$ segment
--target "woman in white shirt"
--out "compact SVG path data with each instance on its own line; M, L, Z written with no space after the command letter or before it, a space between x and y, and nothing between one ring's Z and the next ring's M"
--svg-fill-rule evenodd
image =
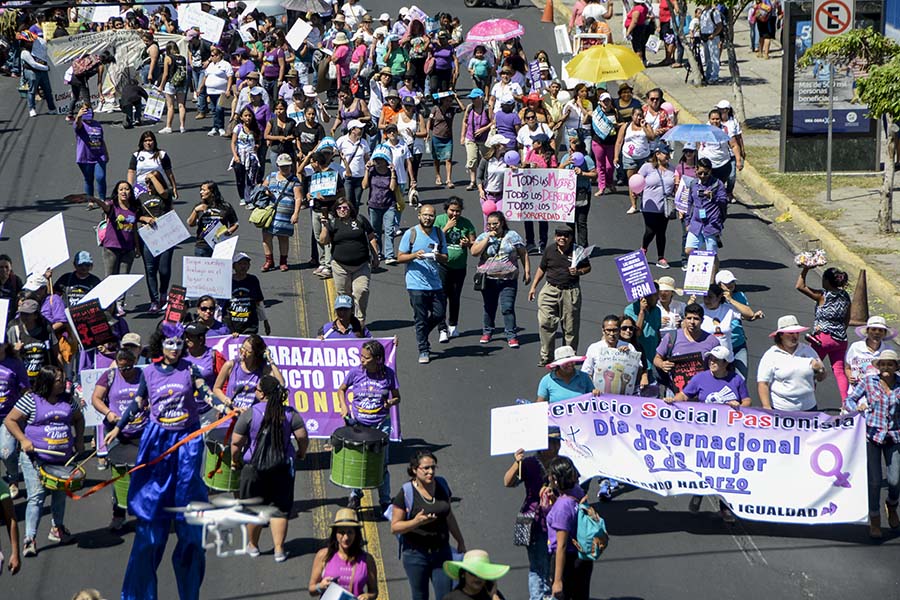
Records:
M718 107L709 112L708 125L722 129L728 136L728 140L718 143L699 143L698 158L709 158L713 168L712 175L725 185L730 201L736 180L732 176L732 162L734 160L736 171L743 170L743 159L742 152L736 140L734 131L724 127L722 113Z
M509 168L504 159L505 150L510 141L502 135L494 134L486 140L487 149L476 170L476 180L482 208L487 201L492 201L496 206L495 210L500 210L499 206L502 199L505 174ZM486 227L486 220L485 211L482 209L483 219L483 231Z
M588 91L585 84L581 83L575 86L573 93L573 98L563 106L562 113L560 121L555 124L554 129L558 129L561 123L566 133L562 140L568 139L570 129L578 131L580 139L585 139L587 132L587 123L593 111L593 108L587 99Z
M225 106L218 101L222 95L229 97L233 95L232 90L234 79L234 70L230 63L224 57L222 49L215 46L211 50L210 61L204 70L199 86L198 93L205 90L209 100L210 106L214 107L213 112L213 126L208 135L213 136L218 134L222 137L227 137L225 130Z
M787 411L807 411L818 410L815 394L815 384L824 380L827 376L827 370L813 349L807 344L800 342L800 336L810 328L800 326L794 314L779 317L778 328L769 336L774 338L774 345L763 355L758 366L757 379L758 392L763 408Z
M846 353L844 365L845 373L852 386L856 385L865 375L872 362L885 350L895 350L894 346L887 342L897 337L897 330L888 326L884 317L880 316L873 316L868 319L867 324L856 328L857 335L863 339L851 344Z
M171 159L166 152L158 147L156 135L150 131L144 131L139 138L138 150L131 157L126 180L133 186L136 197L150 190L150 186L146 181L148 176L155 172L160 175L159 180L163 182L167 180L171 188L172 197L177 197L177 186L174 175Z
M422 158L425 149L425 139L427 135L427 128L424 118L420 112L413 97L408 96L402 99L403 111L398 114L396 125L401 142L407 146L411 156L413 174L417 179Z
M660 277L657 282L659 299L657 304L661 311L661 322L660 335L670 332L677 331L684 316L684 312L686 305L684 302L674 299L675 294L681 296L682 292L675 287L675 280L671 277Z

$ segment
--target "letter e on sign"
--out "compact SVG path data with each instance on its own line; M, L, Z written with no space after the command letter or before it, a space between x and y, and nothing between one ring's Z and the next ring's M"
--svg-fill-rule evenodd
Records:
M830 37L839 35L848 31L853 27L854 17L854 0L816 0L813 9L813 44L822 41Z

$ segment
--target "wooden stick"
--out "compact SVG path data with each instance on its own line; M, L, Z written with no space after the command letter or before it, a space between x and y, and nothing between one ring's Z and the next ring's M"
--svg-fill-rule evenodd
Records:
M76 466L75 470L78 470L80 468L98 453L96 449ZM69 466L72 462L77 456L77 452L68 461L65 466Z

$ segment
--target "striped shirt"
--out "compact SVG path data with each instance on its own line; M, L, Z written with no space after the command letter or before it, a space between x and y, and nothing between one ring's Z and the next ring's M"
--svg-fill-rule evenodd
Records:
M33 394L29 392L23 395L16 403L14 407L26 416L26 425L30 425L33 424L36 411L36 405ZM68 399L74 410L81 411L81 407L79 402L64 394L59 396L61 403Z

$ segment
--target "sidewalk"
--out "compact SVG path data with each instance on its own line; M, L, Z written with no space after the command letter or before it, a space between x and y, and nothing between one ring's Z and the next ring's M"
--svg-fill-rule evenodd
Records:
M880 173L833 177L832 202L825 201L825 174L786 174L778 172L782 54L778 41L773 42L769 60L760 59L750 50L748 21L744 18L738 20L735 30L735 43L745 102L746 120L742 125L748 163L738 177L738 196L741 202L754 209L777 228L792 247L803 251L811 240L826 250L830 261L847 270L853 283L860 268L867 268L870 310L872 314L883 314L894 321L900 318L900 291L894 282L900 281L900 235L888 236L877 234L876 219L882 178ZM729 83L697 87L685 82L685 70L651 66L634 78L636 93L643 97L649 89L660 87L679 112L679 123L706 122L706 115L720 100L725 99L736 105L726 54L723 49L720 77ZM556 23L567 23L575 0L556 0L554 4ZM610 24L616 41L621 43L622 19L621 10L617 4L617 13ZM658 55L647 54L652 66L665 58L662 50ZM840 165L840 149L835 147L835 165Z

